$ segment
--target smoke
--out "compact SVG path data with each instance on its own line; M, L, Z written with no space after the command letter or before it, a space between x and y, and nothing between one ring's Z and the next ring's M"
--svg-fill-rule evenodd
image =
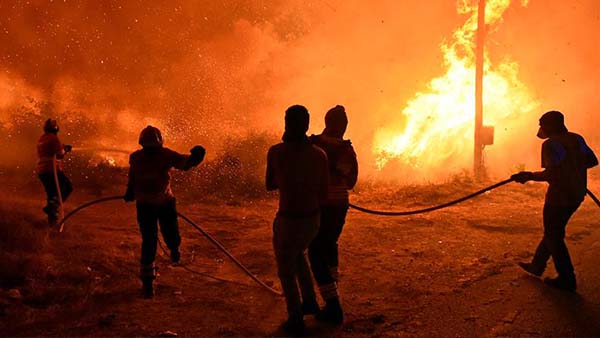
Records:
M391 119L397 119L403 106L415 93L424 89L429 80L445 72L439 47L467 18L457 12L457 1L424 2L419 0L366 2L356 0L282 1L177 1L159 2L137 1L5 1L0 3L0 99L0 121L4 132L13 133L1 154L20 163L32 158L34 153L20 150L34 145L39 128L18 137L14 129L26 116L28 128L50 115L60 118L65 140L76 145L101 145L135 149L138 132L147 124L154 124L163 130L167 144L183 152L195 143L206 144L214 155L225 141L254 132L280 134L283 126L283 112L287 106L298 103L306 105L311 112L311 133L321 132L325 110L337 104L346 106L350 121L348 135L357 149L363 173L375 173L375 159L372 150L374 133ZM531 0L528 7L510 6L499 29L491 34L487 45L492 59L509 57L520 65L520 79L536 94L544 109L559 109L565 111L570 128L589 134L592 146L599 148L598 121L593 114L600 105L598 78L600 74L600 4L596 1ZM529 158L537 158L536 125L532 125L530 135L517 135L531 152ZM515 164L528 162L528 158L514 158Z

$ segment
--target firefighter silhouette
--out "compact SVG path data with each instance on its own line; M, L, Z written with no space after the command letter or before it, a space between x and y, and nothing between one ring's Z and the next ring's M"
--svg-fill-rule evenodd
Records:
M521 172L512 176L515 181L522 183L529 181L540 181L549 183L546 195L543 216L544 234L536 250L533 260L528 263L518 263L524 270L538 277L543 275L548 260L551 256L559 277L545 279L546 283L554 287L572 291L576 291L576 279L574 270L565 240L566 227L570 218L578 208L584 199L587 189L587 170L597 165L598 161L594 153L588 146L582 136L568 131L564 123L564 115L557 111L549 111L540 118L540 126L537 136L542 139L546 139L542 146L542 166L545 170L538 172Z
M142 237L140 277L142 281L144 297L150 298L154 295L153 282L156 276L156 268L154 264L156 254L158 237L158 223L165 243L170 251L172 263L178 263L180 259L179 247L182 239L179 234L176 200L170 186L170 170L173 168L186 171L200 164L205 156L205 149L198 145L192 148L189 155L184 155L163 146L163 140L160 130L152 126L147 126L140 134L139 143L143 148L130 154L129 165L129 178L126 192L124 197L125 201L136 201L137 219Z
M310 143L306 134L309 124L309 114L306 108L299 105L288 107L285 114L285 131L282 142L269 148L267 159L266 186L268 191L279 190L279 208L273 224L273 243L276 259L278 274L286 300L288 319L283 325L283 329L290 334L301 334L304 330L304 315L317 313L319 309L313 285L311 273L306 257L306 250L319 229L321 204L327 193L328 176L327 157L323 151ZM298 291L298 286L300 287L302 300Z
M66 153L71 151L72 147L69 145L63 145L58 137L59 126L56 120L52 119L45 120L43 128L44 134L38 139L37 149L38 157L37 174L45 189L47 197L47 203L43 210L47 215L49 224L53 224L57 222L59 214L60 203L66 201L72 192L73 188L70 179L64 174L63 165L63 159Z
M349 123L344 106L338 105L328 111L325 117L325 128L320 135L314 135L310 137L311 142L325 151L328 157L329 173L329 183L326 197L321 208L319 232L309 247L309 256L312 270L321 295L326 304L322 311L315 315L317 319L338 324L343 323L343 313L338 294L338 285L339 281L338 270L339 261L338 254L338 240L342 232L349 206L348 191L355 186L358 176L358 163L351 141L342 139Z

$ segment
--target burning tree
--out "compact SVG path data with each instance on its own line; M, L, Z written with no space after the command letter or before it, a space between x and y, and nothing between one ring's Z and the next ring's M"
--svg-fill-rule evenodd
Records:
M440 44L447 73L430 81L426 91L418 92L401 111L401 118L389 125L378 130L376 134L373 147L377 160L377 166L380 170L395 160L416 173L425 172L432 174L447 172L448 168L455 170L465 169L472 160L475 106L476 55L475 51L478 13L477 2L461 1L458 8L459 13L470 15L465 24L454 32L451 39ZM487 52L484 55L483 84L484 89L483 106L485 112L484 123L501 127L495 143L506 146L518 130L523 128L530 121L523 118L537 108L539 104L525 84L518 79L518 63L507 58L493 65ZM485 24L494 30L502 20L503 14L510 5L510 0L488 0L485 10Z

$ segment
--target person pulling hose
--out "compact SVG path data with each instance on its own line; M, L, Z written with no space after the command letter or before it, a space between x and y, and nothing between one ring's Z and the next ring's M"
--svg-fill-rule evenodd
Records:
M136 201L137 219L142 237L140 277L143 285L143 294L145 298L152 298L154 294L153 282L156 277L156 268L154 264L157 249L158 223L164 240L170 251L171 260L175 264L179 263L180 257L179 247L181 242L178 225L178 215L176 207L176 200L170 186L170 176L169 171L173 168L185 171L197 166L204 160L206 152L202 146L196 145L190 151L190 155L184 155L163 146L162 134L158 128L152 126L148 126L140 133L139 144L143 147L130 155L129 162L129 177L124 199L127 203Z
M532 261L519 263L520 267L530 274L539 277L543 274L548 260L551 256L559 276L555 278L546 278L544 282L556 288L571 291L576 291L576 279L572 262L564 239L567 225L569 220L583 201L587 192L597 202L594 196L587 189L587 170L598 165L597 157L587 144L582 136L568 131L564 123L564 115L558 111L549 111L542 116L539 121L539 130L537 136L542 139L546 139L542 146L542 165L543 171L537 172L524 171L511 176L515 181L523 184L529 181L547 182L549 184L545 199L543 213L544 235L537 248Z

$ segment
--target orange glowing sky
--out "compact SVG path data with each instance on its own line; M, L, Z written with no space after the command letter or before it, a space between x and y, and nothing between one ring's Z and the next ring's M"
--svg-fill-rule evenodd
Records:
M304 103L312 113L313 125L311 132L320 132L324 111L336 104L345 104L350 118L348 136L353 139L366 173L375 168L374 139L378 130L394 121L403 121L402 110L416 93L426 91L429 81L446 73L440 48L467 19L469 15L457 13L457 3L473 0L427 2L418 0L365 2L356 0L286 1L171 1L159 3L144 1L5 1L0 3L0 121L5 125L15 110L31 101L27 98L53 103L50 112L65 120L85 118L93 121L97 142L123 144L134 149L137 131L147 123L159 124L173 145L188 145L197 141L217 148L226 136L243 134L248 131L279 133L282 126L282 111L293 103ZM492 63L499 64L507 59L518 63L518 77L539 103L539 110L560 109L566 113L569 126L586 134L592 146L600 147L598 110L600 106L600 1L531 0L525 8L516 0L507 9L494 31L490 33L486 46ZM521 133L523 148L528 150L503 169L515 164L537 165L538 143L534 136L536 126L532 125L530 134ZM488 149L510 155L511 149Z

